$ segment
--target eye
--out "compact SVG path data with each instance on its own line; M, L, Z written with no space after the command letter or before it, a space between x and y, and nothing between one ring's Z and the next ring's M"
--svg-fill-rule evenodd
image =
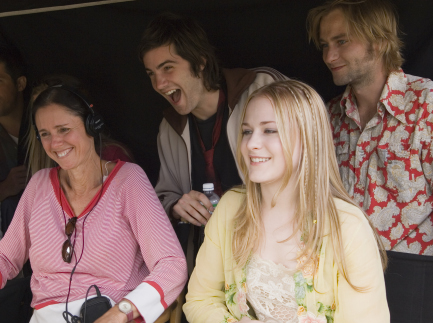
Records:
M244 136L252 134L252 131L249 129L244 129L242 132L242 136Z
M170 65L167 65L163 67L164 71L168 71L174 67Z
M345 40L338 40L337 44L338 43L339 45L343 45L348 42Z
M39 132L39 136L42 138L44 138L48 136L50 134L46 132Z
M150 77L151 77L155 74L151 71L147 71L147 75Z
M320 49L323 50L325 50L323 49L328 47L328 44L324 43L321 43L320 45Z
M279 132L275 129L266 129L265 128L264 133L268 134L272 134L277 133Z
M65 133L69 132L70 128L62 127L60 128L59 128L58 132L61 133Z

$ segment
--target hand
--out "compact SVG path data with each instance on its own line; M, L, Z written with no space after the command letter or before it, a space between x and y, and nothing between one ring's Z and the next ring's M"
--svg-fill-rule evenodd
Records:
M24 165L22 165L12 168L4 181L0 183L0 202L6 198L17 194L26 187L27 170Z
M211 215L209 212L213 212L214 209L211 203L204 193L192 190L188 194L184 194L172 208L172 216L177 219L182 219L187 221L197 226L206 225Z
M117 305L108 310L108 311L102 316L95 321L95 323L128 323L127 321L127 317L124 313L119 310ZM134 322L133 320L129 322Z

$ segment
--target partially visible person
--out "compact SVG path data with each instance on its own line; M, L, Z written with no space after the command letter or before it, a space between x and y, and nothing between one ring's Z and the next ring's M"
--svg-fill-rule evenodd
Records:
M210 43L204 30L195 20L168 13L163 13L156 17L145 30L139 45L139 54L155 91L164 97L171 106L164 111L164 118L161 123L158 136L158 149L161 165L158 182L155 189L167 213L175 221L188 222L195 225L196 238L201 226L206 224L210 217L213 207L208 198L202 193L203 183L213 183L216 193L220 196L227 190L242 183L242 178L234 157L235 153L240 111L248 95L261 86L287 78L279 72L267 67L248 70L240 68L230 69L221 68L213 47ZM177 227L180 241L184 247L188 239L189 226L182 225Z
M68 322L75 322L85 298L90 285L97 285L102 294L108 298L113 307L95 321L96 323L111 322L154 322L175 299L183 288L187 278L186 261L173 229L146 175L139 166L121 161L106 161L98 156L95 146L99 139L101 120L79 93L61 85L46 88L35 100L32 107L32 114L38 137L47 153L59 166L49 169L43 169L33 175L25 190L9 229L0 243L0 280L2 289L7 280L14 277L29 257L33 271L31 281L33 315L30 322L59 322L66 318ZM95 297L95 290L91 288L89 299Z
M17 49L9 45L4 44L0 44L0 201L1 217L0 215L1 227L0 238L6 231L12 219L22 192L26 184L26 168L24 165L24 150L23 139L27 126L23 91L26 89L27 80L25 74L25 65L21 56Z
M387 249L390 265L385 274L388 301L392 322L433 322L433 200L432 144L433 100L433 84L431 80L406 74L401 68L403 61L401 50L403 44L398 35L397 15L390 0L334 0L311 10L308 17L309 36L323 52L323 60L330 70L336 85L347 85L345 92L329 102L329 111L338 165L344 185L350 196L365 210Z
M56 165L54 161L46 154L41 144L36 138L34 126L35 125L31 124L26 137L27 151L28 168L31 175L44 168L50 168ZM88 93L83 87L82 83L76 78L69 75L62 74L58 75L48 75L34 83L30 96L29 109L28 108L30 115L32 110L31 108L33 103L40 93L50 86L62 84L72 89L75 89L87 97L88 97ZM97 143L97 152L102 154L101 158L105 160L114 161L118 159L127 162L134 162L133 156L129 149L124 145L108 136L106 131L101 133L101 144L102 142L101 152L99 152L99 147L100 143Z
M232 189L224 195L206 227L205 240L198 254L196 266L189 282L184 310L189 323L214 322L286 322L384 323L390 321L382 269L386 263L386 253L378 248L380 242L364 213L349 197L340 178L325 105L318 94L306 84L292 80L270 84L254 92L248 99L240 119L241 127L238 141L237 158L245 179L245 189Z

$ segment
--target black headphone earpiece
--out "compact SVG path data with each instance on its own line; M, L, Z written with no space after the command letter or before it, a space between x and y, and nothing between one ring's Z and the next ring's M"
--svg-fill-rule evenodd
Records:
M84 95L80 94L72 88L62 84L59 84L48 87L45 91L51 88L59 88L67 91L73 94L81 100L86 105L90 112L87 117L84 123L85 125L86 133L91 136L96 138L101 133L103 129L105 124L102 117L99 113L95 112L93 108L93 104L91 104L85 99ZM33 126L34 126L36 133L36 138L41 142L41 138L35 123L34 115L32 115Z
M35 119L33 113L32 114L32 125L35 131L36 137L36 139L40 142L41 142L41 138L38 130L36 126Z

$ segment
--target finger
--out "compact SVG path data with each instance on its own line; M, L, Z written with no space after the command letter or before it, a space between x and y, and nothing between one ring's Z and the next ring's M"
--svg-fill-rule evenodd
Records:
M214 208L208 197L202 193L199 195L200 201L203 205L208 211L213 212Z
M200 212L194 207L191 205L187 205L183 207L185 212L186 212L186 216L184 218L189 221L189 222L199 226L204 225L206 225L208 219ZM210 213L202 206L199 204L197 204L201 207L202 211L205 215ZM192 218L188 218L189 215Z
M195 191L191 191L187 194L184 194L182 197L179 201L185 202L185 203L190 205L203 217L207 220L209 220L211 213L210 215L208 207L212 207L207 197L203 193ZM206 205L203 203L204 201ZM192 213L189 214L193 215Z
M214 208L206 195L200 192L195 191L191 191L189 195L194 200L198 202L199 204L195 203L191 203L195 209L203 215L206 219L209 219ZM202 209L205 208L206 212Z
M205 225L207 222L207 218L200 213L197 209L201 210L205 214L209 214L207 210L197 201L186 198L181 198L178 202L173 208L181 217L187 220L187 221L196 225Z
M201 225L200 222L199 222L189 215L186 210L183 209L179 203L180 199L173 207L172 210L173 214L177 215L178 218L183 222L187 223L191 223L195 225Z
M209 210L200 202L202 201L194 201L191 205L194 209L200 216L206 220L206 223L210 218L211 214ZM189 213L192 215L194 214Z

